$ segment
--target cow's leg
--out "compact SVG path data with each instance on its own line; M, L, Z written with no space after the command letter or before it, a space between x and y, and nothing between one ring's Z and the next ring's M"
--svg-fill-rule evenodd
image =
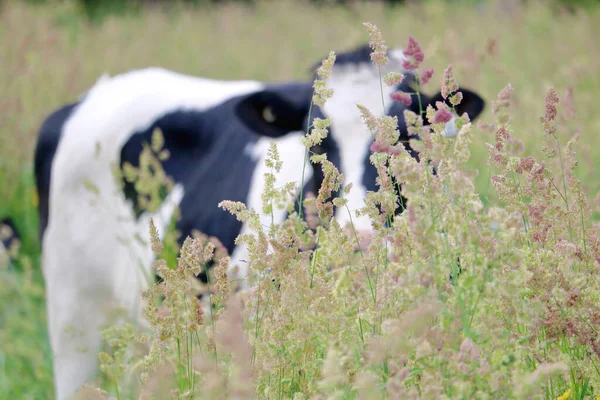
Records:
M105 321L104 309L109 291L90 285L90 280L84 280L81 276L74 278L77 274L72 271L65 271L63 280L47 279L47 305L49 334L53 357L55 392L57 400L68 399L85 383L90 383L98 373L98 355L102 342L100 330ZM59 274L52 274L59 278ZM70 278L68 272L72 272Z
M98 372L98 355L102 341L100 330L89 321L86 312L93 314L97 312L78 301L70 303L71 312L58 311L59 303L55 301L48 306L58 312L48 314L53 361L55 390L56 400L69 399L83 384L92 382ZM74 305L78 310L73 310Z

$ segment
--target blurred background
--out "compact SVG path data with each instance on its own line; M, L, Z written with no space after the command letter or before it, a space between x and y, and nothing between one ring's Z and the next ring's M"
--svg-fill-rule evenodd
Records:
M36 189L33 183L33 151L39 126L49 113L83 93L104 73L113 75L141 67L158 66L189 74L216 79L252 79L272 82L310 78L309 68L332 51L341 52L367 42L368 36L361 23L368 21L379 26L389 46L404 46L411 34L420 42L425 54L424 66L436 69L428 91L439 90L443 68L452 63L459 85L478 91L489 103L481 121L491 122L491 102L509 82L515 90L511 121L512 135L523 141L523 155L541 156L542 129L538 118L544 113L544 96L549 87L555 87L561 99L570 97L575 119L562 125L558 132L566 140L578 132L578 173L584 184L591 202L597 201L599 182L595 168L600 164L598 98L600 87L600 0L551 0L377 1L275 0L271 1L145 0L0 0L0 218L11 216L21 237L19 257L9 266L0 269L0 399L43 399L52 397L51 361L46 330L43 280L40 272ZM475 128L470 165L480 194L486 205L496 202L485 143L494 141L493 134Z

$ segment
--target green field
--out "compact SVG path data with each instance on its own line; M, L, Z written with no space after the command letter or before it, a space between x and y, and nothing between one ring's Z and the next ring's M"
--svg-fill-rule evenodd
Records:
M451 63L459 85L478 91L489 104L480 120L494 122L491 103L509 82L515 90L510 111L511 134L523 143L521 155L542 159L544 100L547 90L553 86L561 99L558 111L571 107L576 117L559 122L558 137L563 147L576 132L579 136L575 148L578 164L575 170L592 208L592 217L582 221L589 227L600 214L598 167L600 163L600 119L598 115L600 88L600 8L568 12L530 1L525 9L499 0L484 3L428 1L419 6L387 8L377 3L344 8L331 6L318 8L294 1L259 2L254 8L234 4L213 8L174 7L165 11L155 6L90 24L71 1L35 6L6 0L0 7L0 217L10 215L16 220L22 239L20 259L11 267L0 270L0 399L44 399L53 397L51 359L46 330L43 281L40 269L35 186L33 182L32 161L37 131L44 118L53 110L83 93L104 73L112 75L141 67L158 66L189 74L217 79L253 79L274 82L296 79L310 79L308 69L332 50L341 52L369 40L362 23L369 20L380 28L389 46L404 46L410 34L419 41L425 54L424 66L435 68L434 85L439 88L443 69ZM482 310L478 315L503 315L497 319L515 323L486 333L486 319L471 315L472 327L461 331L488 351L490 367L501 374L483 373L476 383L457 372L450 372L439 381L457 380L456 389L439 389L448 398L483 398L484 388L509 376L499 386L508 398L519 398L517 377L533 371L544 362L564 361L569 369L562 377L540 379L534 398L555 398L571 388L571 398L595 398L600 395L598 353L586 351L600 344L596 324L600 310L594 303L598 281L599 260L588 259L581 266L568 264L577 280L590 279L581 292L585 301L575 319L588 322L593 333L591 341L574 343L566 336L551 340L548 332L534 336L540 346L525 346L513 337L530 332L518 326L524 317L514 305L513 314L502 314L491 296L486 302L455 294L457 303ZM339 398L355 398L357 391L354 378L361 376L398 376L390 365L376 371L376 361L347 360L342 378L323 379L330 357L324 353L335 342L351 342L343 331L332 341L321 331L312 362L292 351L276 354L306 372L298 384L274 362L270 377L265 366L257 374L256 392L264 398L290 398L303 390L310 399L317 392ZM489 165L486 143L495 143L495 136L474 125L466 169L485 207L502 205L490 179L500 171ZM419 375L420 383L404 381L408 388L418 386L426 399L427 369L438 370L453 358L440 356L438 361L414 367L409 376ZM509 347L517 360L513 370L497 368ZM590 251L597 229L572 241ZM532 288L521 304L524 308L539 297ZM528 255L544 262L538 251L553 249L532 246ZM264 355L272 350L266 338L264 343L252 342ZM452 343L462 332L443 329ZM476 274L471 276L465 285L479 285ZM367 319L381 311L369 309ZM411 268L424 265L414 260ZM316 299L306 295L307 304ZM499 393L488 398L505 398ZM529 264L517 262L523 269ZM495 336L509 339L490 340ZM572 89L572 103L567 94Z

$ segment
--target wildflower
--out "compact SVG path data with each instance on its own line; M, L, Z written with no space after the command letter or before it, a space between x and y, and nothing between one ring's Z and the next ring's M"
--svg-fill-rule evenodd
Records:
M223 257L219 262L214 271L215 275L215 283L214 287L217 294L217 297L222 305L224 305L228 299L231 292L231 288L230 283L228 279L227 272L230 260L229 257Z
M457 92L452 96L450 98L450 103L455 107L461 103L463 98L463 94L461 92Z
M476 362L480 367L484 367L487 363L487 361L481 358L481 355L479 349L471 339L467 337L468 338L464 338L460 346L458 357L459 358L458 369L463 373L468 373L470 369L469 365L471 365Z
M223 209L228 211L232 214L235 215L238 220L243 222L247 220L249 216L249 214L245 204L241 202L238 202L226 200L219 203L218 206Z
M345 360L342 352L339 351L331 345L327 352L325 359L323 363L322 372L323 379L319 382L319 386L325 391L334 390L336 386L340 386L346 383L348 379L348 377L344 370L344 364Z
M324 61L323 59L321 66L318 68L316 72L319 77L324 80L328 79L330 75L336 59L336 56L334 51L330 51L329 55L328 56Z
M452 119L453 115L451 111L445 107L442 107L436 111L433 117L433 118L429 121L434 124L441 123L446 123Z
M196 298L194 298L194 322L198 325L203 325L204 323L204 311L202 305L202 303Z
M377 124L378 126L377 120L372 114L366 107L359 104L357 104L357 109L358 107L360 112L363 120L373 135L374 134L375 134L377 130Z
M302 138L303 145L309 148L313 146L319 145L327 137L328 131L327 130L331 123L329 118L326 119L316 118L313 121L313 127L309 134Z
M395 149L394 149L388 144L383 143L378 141L375 141L370 145L369 150L374 153L383 153L394 154L398 154Z
M211 242L208 242L204 249L203 256L203 261L206 262L211 261L209 260L213 259L215 249L215 245Z
M152 250L156 255L158 255L162 252L164 247L162 242L160 241L158 231L154 223L152 218L151 217L149 226L150 232L150 238L151 242Z
M324 178L316 199L316 205L319 217L327 219L333 217L333 204L327 201L331 196L334 191L338 191L343 181L343 175L339 173L335 165L326 159L320 161Z
M388 72L384 77L384 82L389 86L394 86L400 84L404 79L404 75L400 73L394 72Z
M313 192L308 192L305 197L303 202L304 212L305 217L308 227L315 230L318 224L318 219L316 206L315 201L315 196Z
M412 104L412 100L411 95L402 91L397 91L393 93L389 96L394 100L397 101L406 106L410 106Z
M424 59L424 55L419 44L415 38L411 36L409 36L408 44L403 53L407 60L404 61L402 67L406 70L414 70L418 68L420 64Z
M364 399L371 398L378 399L376 398L381 398L381 391L379 385L379 377L373 373L367 370L363 372L357 377L355 385L358 393L358 398Z
M562 396L557 397L557 400L565 400L569 398L571 393L571 388L561 395Z
M175 378L175 373L173 368L170 364L162 363L150 374L144 372L142 379L143 384L141 394L139 398L140 400L144 400L156 398L167 398L171 396L171 392Z
M555 362L553 363L549 362L539 364L537 368L534 372L529 375L527 380L529 384L533 384L548 377L559 374L565 373L568 369L567 365L562 362Z
M407 128L408 136L422 136L420 135L429 132L429 127L423 125L423 118L415 113L409 110L404 110L404 116Z
M326 85L326 81L329 77L336 59L335 52L331 51L328 57L323 61L321 65L317 70L317 74L320 79L315 79L313 86L314 90L313 99L314 104L322 107L328 99L333 96L333 89L327 89Z
M500 109L509 107L511 103L512 97L514 90L510 83L502 89L498 95L497 100L492 101L492 112L496 115L500 110Z
M277 145L274 141L270 141L267 156L265 162L266 166L270 168L275 170L275 172L279 172L281 170L283 163L280 159L278 150Z
M477 127L483 131L490 132L488 133L492 133L494 132L496 128L496 124L494 123L486 123L480 120L477 123Z
M505 126L502 126L497 130L496 135L496 144L495 146L498 151L502 151L504 148L504 144L510 137L508 131Z
M517 173L522 174L525 172L530 172L533 167L535 163L535 159L533 157L529 156L524 158L519 159L519 162L515 170Z
M388 49L386 44L378 27L370 23L367 22L362 24L366 27L370 37L369 45L373 51L371 54L371 59L375 64L380 66L384 65L388 62L388 58L386 55Z
M415 356L418 358L423 358L428 356L432 353L433 349L429 341L425 340L424 339L416 348L416 352Z
M554 88L550 88L546 96L546 112L544 118L547 121L551 121L555 119L557 112L556 105L559 101L558 96Z
M559 101L559 99L556 91L554 88L550 88L547 93L545 101L545 112L543 117L540 117L540 121L543 123L545 133L549 135L554 135L556 131L556 127L552 123L556 120L557 110L556 105Z
M480 357L480 353L477 347L473 341L469 338L465 338L462 342L460 346L460 350L459 357L460 360L476 360Z
M231 398L252 398L254 386L254 372L252 364L252 348L243 329L243 324L244 320L242 300L239 295L232 297L228 300L221 318L218 319L216 329L218 343L231 355L232 363L234 367L232 370L233 375L229 383L232 394Z
M377 134L376 139L371 146L371 151L392 154L399 154L403 149L402 144L396 145L399 138L399 133L397 129L397 117L384 116L375 120L376 124Z
M94 387L89 385L85 385L75 393L75 399L80 400L109 400L110 398L107 392L104 391L99 388Z
M193 239L188 236L184 241L180 251L180 256L178 265L178 269L185 274L186 272L195 275L197 275L202 272L202 268L201 261L203 261L202 255L205 250L205 260L212 258L212 251L214 248L211 243L212 248L206 247L208 248L203 249L203 245L199 239Z
M426 69L422 74L420 79L420 83L421 85L425 85L429 82L433 75L434 71L433 67L428 69Z
M450 64L444 71L443 77L443 81L441 91L441 93L444 99L447 99L450 94L454 92L459 88L457 83L454 77L452 69L452 64Z

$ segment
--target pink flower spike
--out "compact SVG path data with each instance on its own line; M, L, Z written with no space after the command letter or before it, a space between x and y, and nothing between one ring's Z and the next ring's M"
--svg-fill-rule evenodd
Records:
M444 71L443 77L443 81L441 91L441 93L444 99L447 99L449 95L458 90L459 87L454 77L451 63Z
M401 91L397 91L393 93L389 96L394 100L397 101L402 104L406 106L410 106L412 103L412 99L410 94Z
M461 92L457 92L452 96L451 96L449 100L452 105L453 106L455 107L461 103L463 99L463 95Z
M430 69L426 69L423 73L420 80L421 85L426 85L432 77L434 72L434 69L432 68L428 68Z
M385 65L388 61L388 57L386 56L388 48L382 36L381 32L378 27L373 24L367 22L362 24L366 27L370 37L369 44L372 50L371 56L371 60L377 65Z
M374 141L370 146L369 150L372 152L381 152L383 149L383 147L380 142Z
M414 70L418 68L420 64L424 59L424 55L421 49L419 44L413 36L409 36L408 44L403 53L408 59L403 62L403 68L406 70Z
M557 114L556 104L558 104L559 100L556 90L554 88L550 88L548 91L546 96L545 113L543 117L540 117L540 120L543 124L545 133L551 135L555 134L556 128L554 125Z
M550 122L554 120L557 114L557 110L556 105L559 101L559 99L556 90L552 88L548 90L546 97L546 102L545 106L546 110L544 117L545 120Z
M440 123L446 123L451 120L453 116L452 112L448 109L444 107L436 111L435 115L432 119L431 123L435 124Z

